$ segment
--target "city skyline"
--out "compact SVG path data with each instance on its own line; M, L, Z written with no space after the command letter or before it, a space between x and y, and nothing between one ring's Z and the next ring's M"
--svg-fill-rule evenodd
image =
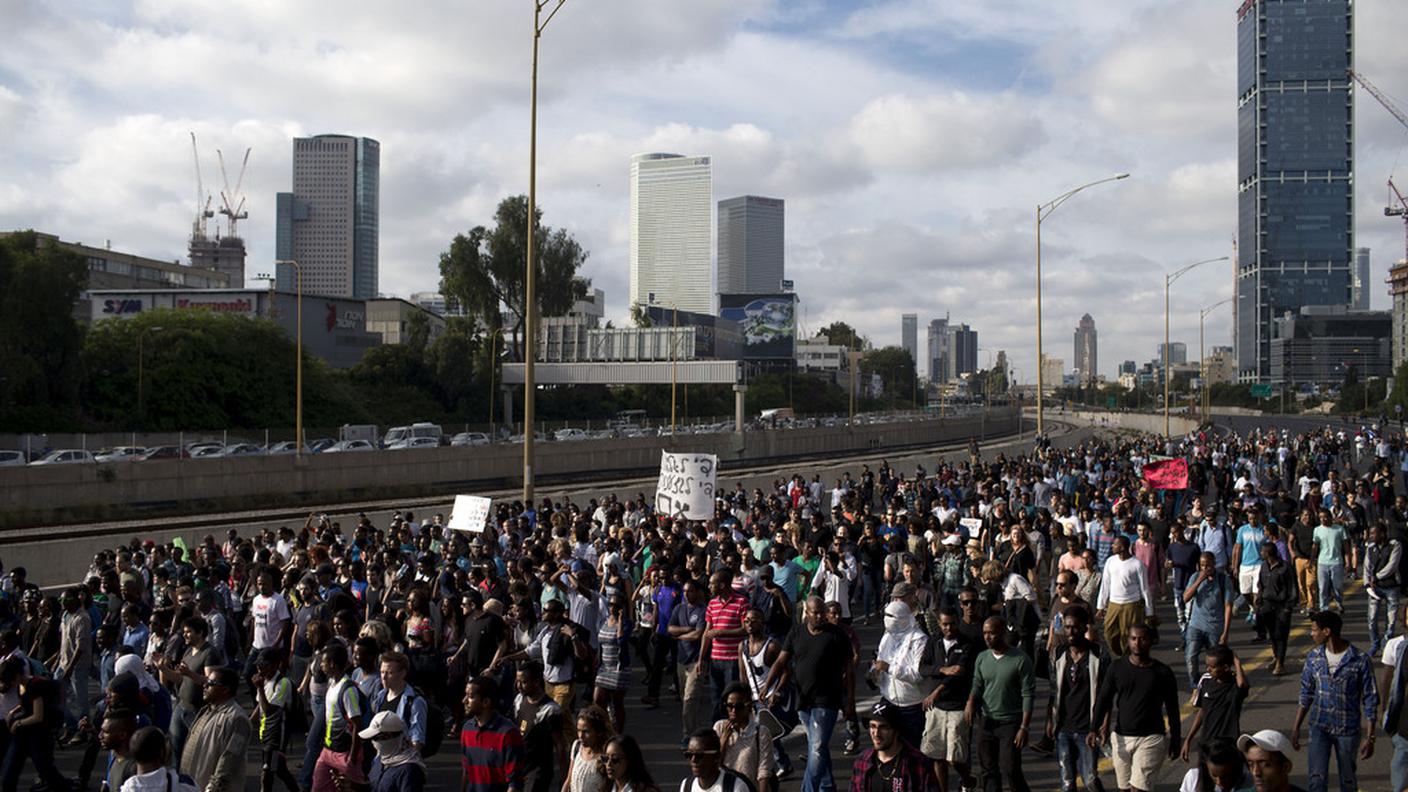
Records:
M630 0L585 14L570 0L542 41L538 199L548 224L569 230L591 254L583 273L607 292L609 319L628 313L628 157L639 151L679 151L713 158L715 195L769 194L788 202L785 264L810 333L834 320L848 321L879 345L900 345L899 314L933 315L962 304L989 346L1004 348L1029 383L1035 372L1032 207L1086 181L1129 170L1131 179L1078 196L1044 227L1044 330L1059 339L1086 311L1100 317L1106 361L1144 359L1163 334L1148 317L1162 313L1162 273L1205 257L1229 255L1236 225L1236 9L1221 1L1110 4L1075 0L1055 16L1033 0L977 9L905 0L851 8L832 3L785 4L734 0L684 9ZM291 139L333 129L381 140L380 291L404 295L436 287L438 257L454 234L489 221L501 197L526 191L527 61L532 9L490 7L465 16L431 2L390 22L355 2L336 19L301 8L270 8L236 18L229 7L116 3L79 16L33 4L22 7L23 33L0 50L0 163L9 178L0 192L0 228L33 228L166 260L184 258L195 180L184 143L194 129L204 148L253 149L246 183L248 274L268 270L274 257L275 193L288 190ZM1388 307L1384 274L1402 254L1401 228L1381 212L1404 132L1376 103L1357 95L1355 245L1372 248L1371 306ZM1408 55L1390 42L1397 18L1382 4L1357 6L1355 66L1393 95L1403 95ZM1174 337L1196 338L1198 309L1229 296L1230 264L1204 267L1180 280L1172 294ZM1230 344L1231 311L1208 316L1207 343ZM756 80L756 64L765 59L780 64L769 80Z

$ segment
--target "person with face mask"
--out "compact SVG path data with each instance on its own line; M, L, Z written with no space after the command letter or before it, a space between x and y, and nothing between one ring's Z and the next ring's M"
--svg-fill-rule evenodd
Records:
M928 637L919 626L908 605L901 600L891 600L885 607L884 623L885 631L881 638L876 659L871 663L870 673L879 686L883 702L893 711L901 740L912 748L918 748L923 734L925 718L923 708L926 691L920 684L923 678L920 669L921 661L928 643Z
M426 787L426 769L419 752L407 737L407 723L393 711L382 711L373 717L368 727L359 732L359 737L373 747L375 755L368 778L372 792L419 792Z

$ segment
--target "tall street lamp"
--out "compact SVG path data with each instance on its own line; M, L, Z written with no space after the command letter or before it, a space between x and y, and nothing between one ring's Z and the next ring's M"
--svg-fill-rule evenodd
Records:
M488 418L490 442L494 441L495 437L494 416L494 393L497 363L497 342L501 339L505 328L501 326L493 331L490 340L490 355L489 359L491 379L490 381Z
M527 233L525 301L524 410L523 478L522 497L526 508L532 508L534 487L533 479L535 398L536 316L535 293L535 250L537 98L539 48L541 34L566 0L534 0L534 24L531 75L529 182L527 213ZM544 19L543 12L549 4L554 6Z
M146 420L143 395L144 361L144 337L149 332L159 332L163 330L162 326L145 327L139 332L138 347L138 366L137 389L138 416L142 420Z
M296 276L296 376L295 399L295 459L301 458L304 450L302 391L302 307L301 268L298 262L292 259L275 260L276 265L287 264L294 268Z
M1229 261L1231 257L1223 256L1198 261L1167 274L1165 278L1165 336L1162 356L1164 367L1164 408L1165 438L1171 438L1170 425L1170 381L1171 361L1169 331L1170 301L1170 291L1172 283L1185 274L1198 267L1209 263Z
M1201 402L1202 406L1202 422L1206 423L1209 416L1209 385L1206 375L1204 343L1204 325L1206 316L1222 305L1230 303L1234 298L1229 297L1200 310L1199 323L1199 361L1202 396Z
M1042 332L1041 277L1041 223L1063 203L1078 193L1090 187L1109 182L1128 178L1129 173L1122 173L1085 184L1068 191L1045 203L1037 206L1036 211L1036 314L1037 348L1037 393L1036 397L1037 409L1037 434L1042 435L1044 431L1043 386L1042 366L1043 360Z

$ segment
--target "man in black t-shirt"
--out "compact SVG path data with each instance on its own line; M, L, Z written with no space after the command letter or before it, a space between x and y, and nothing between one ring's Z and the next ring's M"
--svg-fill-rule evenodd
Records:
M1052 652L1051 687L1046 726L1046 739L1055 742L1063 792L1074 792L1078 774L1087 790L1102 792L1103 788L1097 772L1098 752L1087 743L1086 737L1091 730L1095 698L1104 675L1107 659L1100 654L1100 646L1088 640L1090 613L1086 605L1076 604L1065 608L1062 621L1064 635Z
M501 648L506 656L510 650L508 643L509 634L505 621L496 614L483 609L480 592L472 589L464 592L464 602L469 606L465 624L464 640L459 651L465 657L470 679L489 668Z
M524 777L522 789L526 792L548 792L554 788L552 783L556 767L566 771L567 755L562 709L545 691L542 663L530 660L520 665L516 678L517 695L514 701L513 719L522 735L524 747L523 761L527 771Z
M807 764L802 784L803 789L818 789L834 787L829 744L837 720L842 714L851 719L855 714L851 676L855 660L850 640L838 627L828 624L824 617L824 603L820 597L812 596L806 600L803 617L805 627L789 637L761 687L766 690L777 690L791 679L796 683L799 715L806 729L808 742Z

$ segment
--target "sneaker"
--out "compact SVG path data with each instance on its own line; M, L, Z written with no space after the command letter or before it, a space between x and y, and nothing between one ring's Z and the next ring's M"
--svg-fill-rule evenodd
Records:
M1054 740L1043 735L1040 739L1030 744L1030 749L1034 752L1042 756L1051 756L1055 750Z

